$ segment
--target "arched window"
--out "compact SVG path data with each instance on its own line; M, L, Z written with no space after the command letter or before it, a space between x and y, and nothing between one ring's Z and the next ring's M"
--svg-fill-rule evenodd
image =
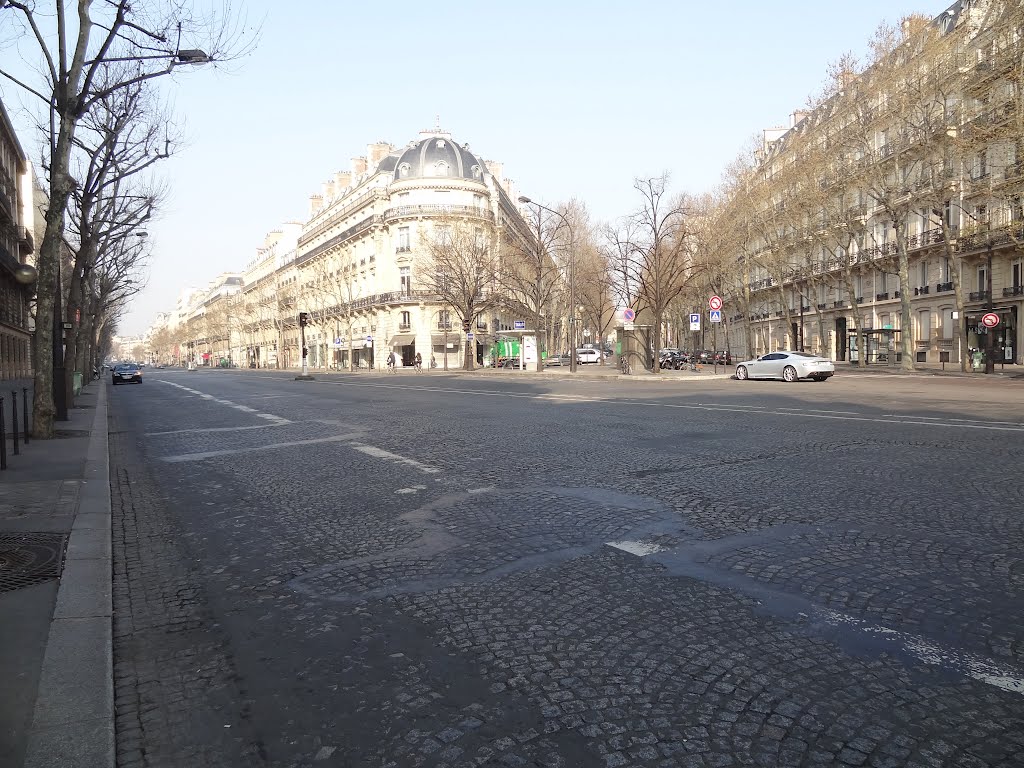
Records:
M407 163L402 163L399 167L399 177L408 177L410 172L410 165Z
M449 166L447 162L443 161L438 161L434 167L434 175L440 177L445 176L449 176Z

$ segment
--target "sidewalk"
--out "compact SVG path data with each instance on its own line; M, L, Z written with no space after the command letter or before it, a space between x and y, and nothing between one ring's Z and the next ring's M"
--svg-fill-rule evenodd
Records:
M57 422L58 437L22 444L16 457L8 440L8 469L0 472L0 607L0 680L4 681L4 695L0 699L0 752L5 766L73 766L111 768L114 764L111 638L110 499L107 449L106 383L96 381L85 388L70 411L68 422ZM4 403L10 431L10 397Z

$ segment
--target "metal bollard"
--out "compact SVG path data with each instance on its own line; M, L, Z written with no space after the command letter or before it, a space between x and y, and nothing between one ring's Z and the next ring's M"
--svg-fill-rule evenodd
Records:
M6 436L3 411L3 402L4 398L0 395L0 470L7 470L7 464L6 441Z
M28 445L30 441L29 436L30 429L29 422L28 394L28 389L26 386L23 390L23 405L24 441L25 445Z
M12 390L12 427L13 449L13 454L17 456L19 452L18 420L17 401L16 397L17 393L17 390Z

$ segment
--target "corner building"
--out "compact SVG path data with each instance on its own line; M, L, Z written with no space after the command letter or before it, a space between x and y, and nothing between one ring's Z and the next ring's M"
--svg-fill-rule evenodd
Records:
M311 368L337 367L379 367L387 353L394 351L402 365L411 365L419 352L425 365L459 367L463 361L465 336L458 316L429 288L431 260L427 244L438 226L459 222L486 234L497 244L513 230L521 238L529 238L529 227L516 207L511 182L501 178L501 164L487 163L445 131L438 128L421 132L418 139L399 149L387 143L369 144L366 157L353 158L350 172L337 174L310 202L310 216L298 237L293 260L283 259L273 282L278 286L277 301L287 312L280 335L287 359L294 361L302 356L296 317L300 309L311 314L306 336ZM496 333L512 326L496 312L472 320L477 363Z

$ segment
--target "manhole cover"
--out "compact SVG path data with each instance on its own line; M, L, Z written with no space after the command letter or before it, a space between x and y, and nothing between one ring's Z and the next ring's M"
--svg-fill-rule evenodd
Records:
M10 591L38 584L60 576L63 561L66 536L62 534L44 533L0 533L0 592Z

